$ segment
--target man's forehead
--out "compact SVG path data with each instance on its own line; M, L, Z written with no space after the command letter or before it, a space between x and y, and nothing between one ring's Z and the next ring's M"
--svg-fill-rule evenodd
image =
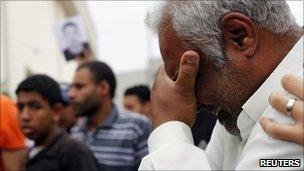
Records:
M138 95L134 94L128 94L130 95L126 95L125 98L126 99L133 101L139 101L139 99Z
M125 96L124 101L125 104L132 105L141 105L141 103L140 99L137 95L133 94L132 94Z
M160 49L163 61L164 61L165 67L167 73L171 79L175 78L178 72L180 60L185 50L183 46L182 41L178 36L170 20L167 20L167 22L163 27L159 33L159 41Z
M44 99L42 97L39 93L38 93L35 91L22 91L18 93L17 97L17 101L19 102L23 101L21 102L28 102L32 101L30 102L34 101L37 102L35 101L39 102Z
M73 82L91 82L92 80L92 75L91 71L87 68L81 68L77 70L74 77Z

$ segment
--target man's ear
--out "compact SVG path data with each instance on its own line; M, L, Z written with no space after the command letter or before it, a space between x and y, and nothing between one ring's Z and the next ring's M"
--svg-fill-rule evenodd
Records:
M147 109L149 109L151 104L150 101L147 101L143 103L143 106Z
M52 113L54 113L53 118L54 121L57 122L58 122L61 116L63 108L63 105L60 103L56 103L52 108L54 112Z
M150 114L151 110L151 102L149 101L147 101L143 103L143 108L146 114Z
M235 12L231 13L229 13L223 17L222 22L224 40L225 44L225 48L227 52L227 56L233 63L235 59L236 61L234 62L238 62L238 60L243 60L244 57L248 59L249 58L253 56L257 48L258 40L258 32L257 27L250 18L243 14Z
M98 85L98 91L99 91L98 93L102 96L109 95L110 97L110 87L109 83L105 80L101 80Z

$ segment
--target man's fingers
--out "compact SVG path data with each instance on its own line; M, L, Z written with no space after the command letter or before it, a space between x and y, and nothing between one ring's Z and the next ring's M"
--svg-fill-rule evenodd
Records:
M176 83L180 88L188 90L192 89L194 90L195 83L198 69L199 67L199 54L193 51L188 51L184 53L181 59L180 66L179 74L177 79L175 83Z
M163 85L160 84L165 84L167 80L170 80L167 75L165 70L164 65L161 65L158 69L156 76L155 75L155 80L153 84L152 90L156 89L158 87Z
M167 78L167 76L164 65L161 65L158 69L156 76L156 79L164 79L166 76Z
M272 137L277 139L292 140L293 140L296 135L295 134L294 127L293 125L289 125L281 124L275 122L265 117L261 117L260 122L261 125L265 132Z
M289 98L282 94L277 92L274 92L270 94L269 99L270 104L276 109L281 112L285 114L292 115L296 120L300 120L302 116L303 111L303 107L300 106L303 106L303 101L299 100L300 99L296 100L294 104L291 112L287 112L287 104L290 98Z
M291 74L287 74L282 77L281 83L284 89L285 89L289 92L301 99L303 100L304 96L303 83L304 80L295 75Z

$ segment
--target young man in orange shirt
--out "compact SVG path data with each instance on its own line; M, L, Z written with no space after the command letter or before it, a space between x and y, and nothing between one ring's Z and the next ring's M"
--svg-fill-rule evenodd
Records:
M1 94L1 103L0 107L1 111L0 116L0 155L1 153L0 162L0 170L10 171L11 170L17 171L23 169L26 156L26 152L25 137L21 131L18 121L17 116L17 109L14 102L6 96Z

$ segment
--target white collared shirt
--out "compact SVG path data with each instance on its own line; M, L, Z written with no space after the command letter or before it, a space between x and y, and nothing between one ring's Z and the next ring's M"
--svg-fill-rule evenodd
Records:
M228 133L222 125L218 122L216 124L206 151L194 146L191 130L186 124L178 121L172 121L162 124L153 131L148 139L149 155L143 158L139 170L246 170L250 169L281 170L303 170L304 163L303 156L304 153L302 145L282 140L274 139L264 132L258 121L261 116L266 116L280 123L290 124L295 122L292 118L279 112L271 107L268 102L268 97L271 92L276 91L285 92L289 97L290 95L282 89L280 81L283 75L289 73L295 74L303 77L303 36L288 54L256 92L250 97L246 103L242 106L243 110L239 116L237 121L237 125L241 134L241 138ZM260 167L259 163L261 159L301 159L301 167Z

